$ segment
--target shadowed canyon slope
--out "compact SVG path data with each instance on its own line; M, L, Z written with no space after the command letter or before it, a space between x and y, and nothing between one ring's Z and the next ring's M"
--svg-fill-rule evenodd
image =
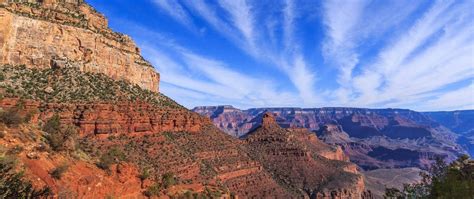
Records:
M287 128L297 127L309 129L316 133L318 137L327 143L341 146L350 157L353 162L366 169L408 167L414 166L424 168L426 167L430 159L436 156L440 156L450 160L465 152L456 142L457 135L424 114L409 110L401 109L372 109L350 108L311 108L307 109L297 108L256 108L245 110L241 110L228 106L216 106L214 107L195 107L193 111L209 117L217 127L231 135L239 137L252 130L261 119L263 112L268 111L275 114L277 123L281 126Z
M423 113L440 124L448 128L459 136L458 141L459 144L466 148L471 156L474 156L474 110L464 110L460 111L451 111L429 112L425 112Z
M159 76L150 64L141 57L139 50L129 37L109 30L106 19L83 1L78 0L10 1L0 0L0 92L0 163L2 168L10 168L8 172L24 171L24 178L36 188L48 187L54 197L65 198L104 198L109 197L144 198L149 197L168 198L172 197L221 198L372 198L371 192L365 190L363 175L358 172L355 164L350 163L340 147L327 145L306 129L283 129L276 124L270 115L255 123L256 130L244 140L230 136L215 127L209 119L186 109L158 91Z

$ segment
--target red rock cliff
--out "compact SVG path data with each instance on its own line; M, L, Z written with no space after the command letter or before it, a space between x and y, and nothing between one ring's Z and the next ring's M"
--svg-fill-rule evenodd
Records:
M193 133L200 131L204 125L212 125L208 119L197 114L184 109L157 108L145 103L129 103L131 102L117 104L103 103L89 103L85 104L75 103L65 103L61 104L55 103L41 103L27 99L25 102L26 111L40 110L33 118L45 121L56 113L60 116L62 123L68 124L73 124L79 127L80 136L97 135L130 134L139 133L173 132L184 131ZM10 108L16 106L18 99L10 98L0 100L0 108Z

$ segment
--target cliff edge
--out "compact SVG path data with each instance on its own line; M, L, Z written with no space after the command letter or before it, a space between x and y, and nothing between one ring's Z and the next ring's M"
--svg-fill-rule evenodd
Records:
M0 0L0 48L0 65L24 65L30 68L36 68L43 69L51 67L75 67L85 72L102 73L116 80L126 80L141 87L155 92L159 92L159 81L160 77L151 64L140 55L140 50L130 37L113 31L108 28L107 19L93 8L81 0L36 0L20 1Z

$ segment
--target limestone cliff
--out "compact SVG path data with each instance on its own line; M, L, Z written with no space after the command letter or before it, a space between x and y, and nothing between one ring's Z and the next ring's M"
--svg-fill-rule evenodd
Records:
M16 1L0 0L0 65L25 65L32 68L64 67L68 66L76 67L86 72L102 73L116 80L127 80L143 88L159 92L159 75L149 63L140 54L140 50L128 36L114 32L108 27L106 18L81 0L68 0L64 1L56 0L40 0Z

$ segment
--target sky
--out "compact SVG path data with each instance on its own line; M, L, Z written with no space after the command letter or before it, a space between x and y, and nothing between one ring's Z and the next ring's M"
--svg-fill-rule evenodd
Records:
M209 105L232 105L239 108L262 107L330 107L407 108L420 111L474 109L474 1L468 0L444 1L378 0L335 0L327 1L305 0L146 0L115 0L111 3L103 0L85 0L107 17L113 30L130 35L140 48L144 58L151 62L160 74L160 91L186 107Z

